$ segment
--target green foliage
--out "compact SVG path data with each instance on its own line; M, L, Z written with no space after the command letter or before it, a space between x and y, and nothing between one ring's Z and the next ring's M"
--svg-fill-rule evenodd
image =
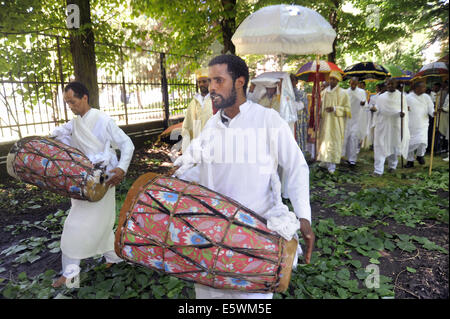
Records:
M51 214L47 215L43 221L38 221L31 223L25 220L18 224L13 225L9 225L3 228L6 231L10 231L12 235L16 235L20 233L24 232L33 228L36 228L47 232L54 235L61 233L63 228L64 222L68 214L68 211L58 210L55 214Z
M445 174L442 174L438 171L430 178L421 179L423 174L413 175L412 178L417 178L417 183L405 186L390 186L382 188L365 188L356 193L344 195L345 200L325 205L327 207L335 207L337 212L344 216L355 215L367 218L373 218L382 219L388 217L392 218L396 221L411 227L414 227L425 219L430 219L448 223L448 202L444 201L435 193L437 189L448 189L448 180L445 179Z
M29 279L26 273L19 274L17 279L9 281L1 290L4 297L8 299L28 299L32 298L57 299L161 299L169 298L172 299L186 299L194 297L193 286L191 283L187 283L171 276L162 276L155 272L146 268L140 266L130 265L123 263L117 264L108 269L103 265L99 264L88 267L82 263L82 271L80 275L79 288L68 288L64 286L61 288L55 289L50 286L56 274L54 270L49 270L44 273Z
M67 202L67 198L49 191L43 191L32 185L17 181L11 181L19 187L6 187L6 185L0 184L0 208L11 212L11 214L19 213L25 211L39 209L48 203L57 204ZM14 206L14 211L9 209Z

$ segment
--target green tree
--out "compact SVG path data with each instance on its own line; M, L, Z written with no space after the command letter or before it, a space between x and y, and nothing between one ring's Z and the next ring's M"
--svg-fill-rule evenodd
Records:
M95 54L95 39L92 27L90 1L88 0L67 0L67 5L76 5L80 11L73 13L77 15L74 19L79 19L79 28L76 28L70 31L70 51L71 51L74 68L75 79L85 84L89 91L90 95L89 102L92 107L99 108L99 94L97 76L97 70Z

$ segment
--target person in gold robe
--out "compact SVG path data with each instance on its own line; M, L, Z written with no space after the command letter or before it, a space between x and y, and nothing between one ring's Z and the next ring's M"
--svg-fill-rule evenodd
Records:
M200 90L194 97L187 108L185 117L183 121L182 130L182 152L186 150L192 139L196 138L200 133L206 123L213 114L213 109L211 99L209 94L208 69L203 69L197 70L196 74L197 84Z
M346 122L347 118L351 118L351 109L350 100L347 92L338 85L339 81L343 81L340 73L336 71L332 71L329 76L329 86L321 92L321 99L322 103L320 113L319 139L318 142L318 155L317 160L321 162L320 167L326 167L330 173L334 173L336 168L336 164L340 163L344 138Z
M279 114L280 110L280 94L277 94L277 87L281 87L281 82L280 82L270 85L266 85L266 92L257 103L261 105L268 108L272 108L278 112Z

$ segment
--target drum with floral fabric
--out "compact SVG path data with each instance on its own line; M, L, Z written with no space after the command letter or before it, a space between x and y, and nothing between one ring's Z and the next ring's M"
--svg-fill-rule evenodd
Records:
M7 157L7 170L10 175L17 179L22 181L70 198L90 201L95 202L101 200L105 194L109 187L105 185L106 176L104 170L95 166L81 151L68 145L47 137L37 136L28 136L16 142L11 149Z
M243 290L249 292L264 292L285 291L289 282L293 260L297 246L297 240L287 241L267 228L265 219L231 199L200 185L174 178L148 173L138 178L129 191L120 213L118 228L116 232L116 252L121 258L182 279L221 289Z

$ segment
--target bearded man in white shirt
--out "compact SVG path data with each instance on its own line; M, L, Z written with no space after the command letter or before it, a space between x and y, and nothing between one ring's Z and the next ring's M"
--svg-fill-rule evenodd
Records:
M248 67L242 59L233 55L221 55L212 59L209 64L209 78L211 98L215 107L219 110L207 123L200 136L191 143L186 153L175 161L174 166L181 166L175 173L176 177L198 183L233 199L270 221L276 215L289 221L281 226L291 228L294 232L299 229L306 243L305 262L310 262L315 237L311 227L311 210L309 200L309 169L303 156L288 125L275 110L267 108L246 99L246 94L249 78ZM266 298L272 298L273 293L249 293L238 291L217 289L195 284L196 299L225 298ZM290 177L286 185L287 193L294 209L294 213L290 212L281 200L281 185L277 170L279 164Z
M132 157L134 146L130 138L115 124L114 120L102 111L89 106L89 93L86 87L80 82L71 82L64 89L63 98L73 112L77 117L57 128L52 132L51 136L60 141L80 150L90 159L93 164L99 164L106 169L108 177L106 184L110 187L102 199L96 202L91 202L84 200L71 199L71 206L69 214L65 221L60 245L62 253L62 276L51 285L56 288L67 282L67 278L71 276L74 267L79 270L80 260L103 254L108 265L122 261L114 252L114 236L113 229L115 221L115 188L122 180L126 173ZM113 147L120 149L120 160L118 160Z
M408 123L410 135L407 163L404 168L410 168L414 167L415 155L419 164L424 165L425 161L424 157L428 144L428 136L429 116L433 117L434 113L433 102L429 96L430 95L425 94L426 86L425 82L416 82L413 86L413 91L407 95L407 103L410 110L409 113L409 119Z

